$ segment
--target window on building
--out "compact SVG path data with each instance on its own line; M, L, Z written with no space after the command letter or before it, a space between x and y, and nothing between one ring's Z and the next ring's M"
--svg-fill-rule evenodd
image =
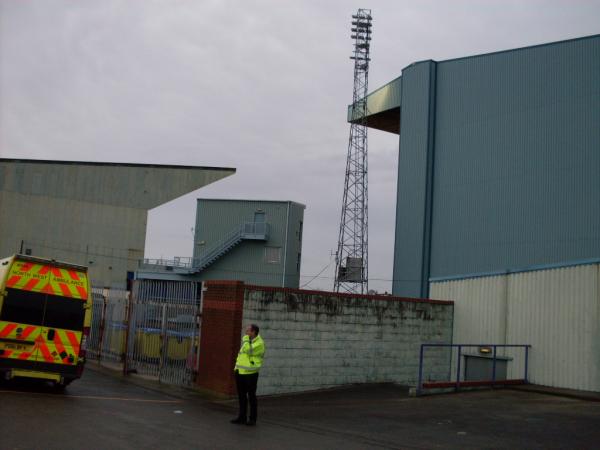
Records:
M265 262L269 264L277 264L281 262L281 247L265 247Z

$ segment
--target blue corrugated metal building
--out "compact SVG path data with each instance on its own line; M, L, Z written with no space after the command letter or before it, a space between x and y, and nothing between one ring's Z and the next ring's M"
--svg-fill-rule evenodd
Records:
M412 64L403 70L401 76L369 95L368 126L399 134L399 158L393 291L394 295L428 297L430 282L488 274L524 270L543 265L560 267L600 259L600 34L577 39L439 62L428 60ZM347 118L354 119L351 107Z

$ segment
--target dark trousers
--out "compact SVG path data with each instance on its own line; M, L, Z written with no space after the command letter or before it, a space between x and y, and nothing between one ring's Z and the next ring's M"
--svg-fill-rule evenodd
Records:
M239 402L239 418L246 420L247 418L247 405L250 404L250 414L249 421L257 421L257 405L256 394L258 377L259 373L247 374L240 374L236 371L235 376Z

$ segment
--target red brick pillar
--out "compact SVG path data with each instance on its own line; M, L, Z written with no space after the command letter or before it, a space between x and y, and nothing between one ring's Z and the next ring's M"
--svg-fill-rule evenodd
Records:
M235 382L233 370L236 357L240 347L243 309L244 289L244 283L240 281L207 281L203 299L202 320L200 342L200 349L199 370L196 382L201 387L221 394L232 395L236 393Z

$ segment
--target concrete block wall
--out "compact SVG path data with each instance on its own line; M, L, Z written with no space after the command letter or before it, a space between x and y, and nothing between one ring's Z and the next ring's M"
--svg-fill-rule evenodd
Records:
M420 343L451 343L453 322L453 302L380 296L360 296L325 292L246 286L244 290L243 311L243 324L256 323L266 344L265 362L260 376L259 391L260 395L314 390L355 383L392 382L415 386L418 375ZM429 377L447 379L450 361L448 351L427 351L425 363Z

